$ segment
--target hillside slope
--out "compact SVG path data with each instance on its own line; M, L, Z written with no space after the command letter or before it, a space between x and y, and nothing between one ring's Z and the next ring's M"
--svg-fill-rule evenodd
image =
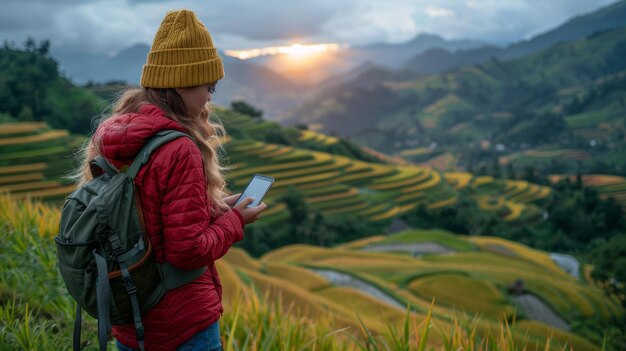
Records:
M218 265L223 284L226 309L224 334L237 345L256 343L237 330L246 326L271 304L276 306L276 324L289 316L308 320L308 326L326 323L328 338L334 325L355 328L363 323L373 335L394 331L396 338L390 337L389 341L399 341L397 336L404 327L418 333L418 325L432 313L434 331L428 335L429 344L437 349L449 343L468 342L479 346L488 334L491 342L502 343L497 349L511 350L520 348L561 349L567 345L577 350L599 350L599 340L589 341L568 330L569 324L581 318L598 318L602 320L621 315L624 311L594 285L573 279L554 264L546 254L505 240L490 238L462 239L441 231L403 232L395 236L370 238L332 249L300 245L285 247L267 254L259 260L253 259L241 250L233 248ZM50 347L53 341L60 347L72 345L70 328L74 308L56 271L52 237L55 232L60 210L28 202L18 202L0 195L0 226L10 233L0 245L7 258L0 273L0 286L3 296L13 296L13 303L3 298L1 302L7 313L0 318L3 327L11 326L0 343L3 347L25 341L32 348ZM408 245L436 244L455 253L442 255L435 252L421 252L422 256L413 256L397 248L392 252L371 252L366 249L379 248L385 244ZM538 297L543 315L532 314L516 301L516 292L507 288L516 279L523 279L522 294ZM281 335L293 332L307 333L299 323L288 327L280 323L280 329L271 328L272 332ZM453 341L457 323L477 336L457 335L462 341ZM95 326L92 319L87 318L86 340L93 343ZM20 339L17 327L33 329L28 341ZM545 323L552 323L548 314L565 324L555 328ZM251 298L257 308L244 308ZM265 302L259 303L257 295L265 296ZM506 318L509 326L504 328L502 318ZM26 241L31 249L22 250ZM40 328L49 326L45 334ZM18 318L23 312L28 318ZM431 306L433 296L437 302ZM412 326L403 327L405 321Z
M530 56L509 61L492 60L487 63L446 73L410 79L396 80L391 76L369 87L342 85L326 91L304 104L291 114L291 120L319 127L326 132L332 132L384 152L397 154L420 147L428 147L437 151L427 156L434 157L449 152L459 159L461 167L469 168L483 162L491 163L493 158L530 149L577 149L590 153L593 157L602 156L624 143L623 111L624 107L623 79L626 67L626 27L597 34L582 40L560 44ZM572 106L576 99L584 99L594 94L597 102ZM596 90L601 90L605 91L600 99ZM413 159L419 162L429 159L423 157ZM578 132L583 128L592 129Z

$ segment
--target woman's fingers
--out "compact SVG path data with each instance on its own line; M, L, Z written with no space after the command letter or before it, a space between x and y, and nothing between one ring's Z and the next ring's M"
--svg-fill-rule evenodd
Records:
M223 199L225 203L229 206L234 206L234 205L241 195L241 193L237 193L239 194L234 194L226 197Z
M241 202L241 203L234 207L236 209L240 212L246 224L248 223L252 223L258 219L260 215L260 213L264 211L267 207L266 203L262 203L255 207L248 208L247 206L255 200L251 198L247 198Z
M253 202L254 200L253 198L249 197L242 201L233 208L235 208L241 212L247 209L247 206Z

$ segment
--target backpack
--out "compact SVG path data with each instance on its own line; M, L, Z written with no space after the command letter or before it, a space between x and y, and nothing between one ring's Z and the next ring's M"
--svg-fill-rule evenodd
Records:
M193 270L183 270L166 263L161 265L155 262L151 244L146 232L134 185L134 180L141 167L148 162L153 151L163 144L180 137L192 137L179 131L167 130L158 133L146 142L126 172L118 172L103 156L98 156L90 164L93 179L69 195L62 208L59 233L55 240L57 248L59 269L68 291L77 303L76 316L74 327L74 350L80 350L81 308L98 320L99 350L106 350L111 324L121 324L134 323L140 348L144 351L144 331L140 315L153 307L161 300L167 291L179 287L196 279L205 271L206 267Z

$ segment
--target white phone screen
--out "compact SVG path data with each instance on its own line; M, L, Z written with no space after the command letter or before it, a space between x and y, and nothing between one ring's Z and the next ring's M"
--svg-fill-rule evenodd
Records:
M242 194L238 200L235 205L239 204L242 201L249 197L254 198L254 201L246 207L255 207L259 205L262 201L265 195L273 183L273 179L268 177L260 176L255 176L244 190Z

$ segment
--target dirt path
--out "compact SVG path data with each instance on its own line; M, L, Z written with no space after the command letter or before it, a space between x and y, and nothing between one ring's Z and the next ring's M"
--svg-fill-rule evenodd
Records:
M563 330L569 330L569 324L559 316L547 305L537 297L535 295L527 294L521 294L523 295L511 296L511 298L520 308L527 319L536 320Z

